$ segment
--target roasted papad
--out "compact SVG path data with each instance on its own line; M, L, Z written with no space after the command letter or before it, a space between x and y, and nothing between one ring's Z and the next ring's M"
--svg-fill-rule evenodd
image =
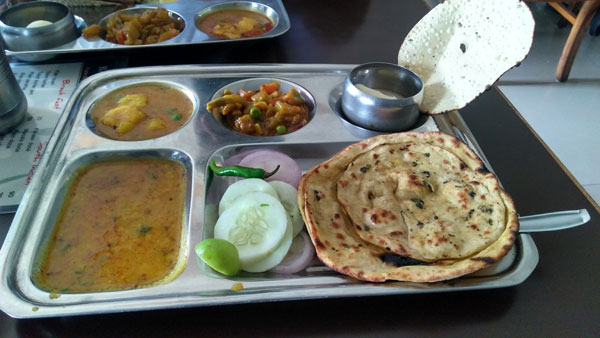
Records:
M531 12L526 4L519 0L447 0L435 7L418 22L407 35L399 51L398 64L411 70L420 76L424 84L424 98L420 107L421 111L433 114L445 112L463 107L496 82L499 77L526 57L532 45L535 22Z
M377 282L392 280L419 282L433 282L453 278L476 271L497 261L505 255L513 245L518 228L518 219L512 200L500 187L497 178L485 169L476 155L468 146L451 136L438 132L409 132L374 137L349 146L329 160L307 171L300 181L298 195L299 206L318 256L326 265L339 272L363 280Z

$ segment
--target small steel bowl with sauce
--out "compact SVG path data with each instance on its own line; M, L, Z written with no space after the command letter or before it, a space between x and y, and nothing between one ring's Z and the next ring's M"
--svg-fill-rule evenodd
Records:
M420 113L418 107L423 99L423 82L415 73L398 65L376 62L378 63L369 63L358 66L351 71L345 80L342 98L342 110L349 121L361 127L371 130L383 132L397 132L410 129L417 121Z

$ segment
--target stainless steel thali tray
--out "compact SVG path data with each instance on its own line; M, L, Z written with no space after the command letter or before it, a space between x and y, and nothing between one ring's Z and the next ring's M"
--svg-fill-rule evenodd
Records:
M196 260L193 247L210 233L215 222L214 211L219 196L211 192L224 188L230 181L216 176L208 188L206 184L207 162L212 159L223 159L248 149L267 148L281 151L296 159L303 171L329 158L346 146L370 135L367 131L354 126L344 120L340 107L342 83L353 65L258 65L230 66L212 65L208 66L178 66L125 69L103 72L85 80L71 99L48 145L47 152L18 210L0 254L0 305L3 311L14 317L43 317L157 309L306 299L443 292L507 287L521 283L532 273L538 261L537 249L531 237L521 233L512 251L500 262L480 272L445 282L426 284L397 282L367 283L336 273L315 260L306 270L293 275L280 275L265 273L224 278ZM64 183L74 169L88 162L114 154L133 157L146 156L175 159L186 166L188 183L181 261L187 262L181 275L170 283L132 290L58 295L41 290L32 281L32 271L39 246L50 232L56 218L57 208L64 195ZM142 81L166 82L185 89L195 102L195 113L186 125L174 133L155 139L131 142L115 141L98 136L88 128L88 110L95 100L111 89ZM288 81L306 90L314 100L315 110L313 120L297 131L283 136L255 137L235 133L217 122L204 106L220 88L236 81L255 78L273 78ZM483 156L458 112L434 117L424 116L413 130L420 131L440 130L463 139ZM232 284L240 282L245 288L241 291L232 291Z
M209 1L186 0L177 0L179 1L158 5L141 5L124 10L130 14L141 13L148 8L162 7L170 11L173 18L177 18L183 21L185 25L184 29L176 36L168 40L154 44L142 45L122 45L108 42L99 38L87 40L82 36L71 42L51 49L23 51L6 50L6 54L27 61L39 61L53 57L59 54L92 51L101 51L140 48L148 48L177 45L189 45L215 43L221 43L271 38L281 35L288 31L290 27L290 21L284 6L281 0L258 0L246 1L224 0ZM203 32L196 27L196 19L221 9L238 9L251 10L263 14L273 22L273 29L259 36L237 39L226 39L213 37ZM103 23L102 19L93 23L94 19L87 21L76 15L76 24L79 29L98 23Z

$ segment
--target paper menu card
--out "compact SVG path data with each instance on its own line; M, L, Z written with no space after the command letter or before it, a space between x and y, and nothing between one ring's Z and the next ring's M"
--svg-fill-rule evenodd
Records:
M65 63L61 64L27 65L11 65L12 70L28 101L28 107L25 119L22 123L4 135L0 135L0 213L14 212L17 208L43 154L45 147L68 100L75 90L80 80L83 67L83 63Z

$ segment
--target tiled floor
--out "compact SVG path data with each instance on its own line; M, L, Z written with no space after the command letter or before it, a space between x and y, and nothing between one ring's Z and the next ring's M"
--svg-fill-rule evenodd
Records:
M558 14L544 4L531 4L536 22L536 26L533 44L529 55L520 66L509 71L497 82L502 91L560 160L599 205L600 203L600 38L586 34L576 58L568 81L561 83L555 81L554 76L555 69L571 26L560 29L556 24L560 18Z

